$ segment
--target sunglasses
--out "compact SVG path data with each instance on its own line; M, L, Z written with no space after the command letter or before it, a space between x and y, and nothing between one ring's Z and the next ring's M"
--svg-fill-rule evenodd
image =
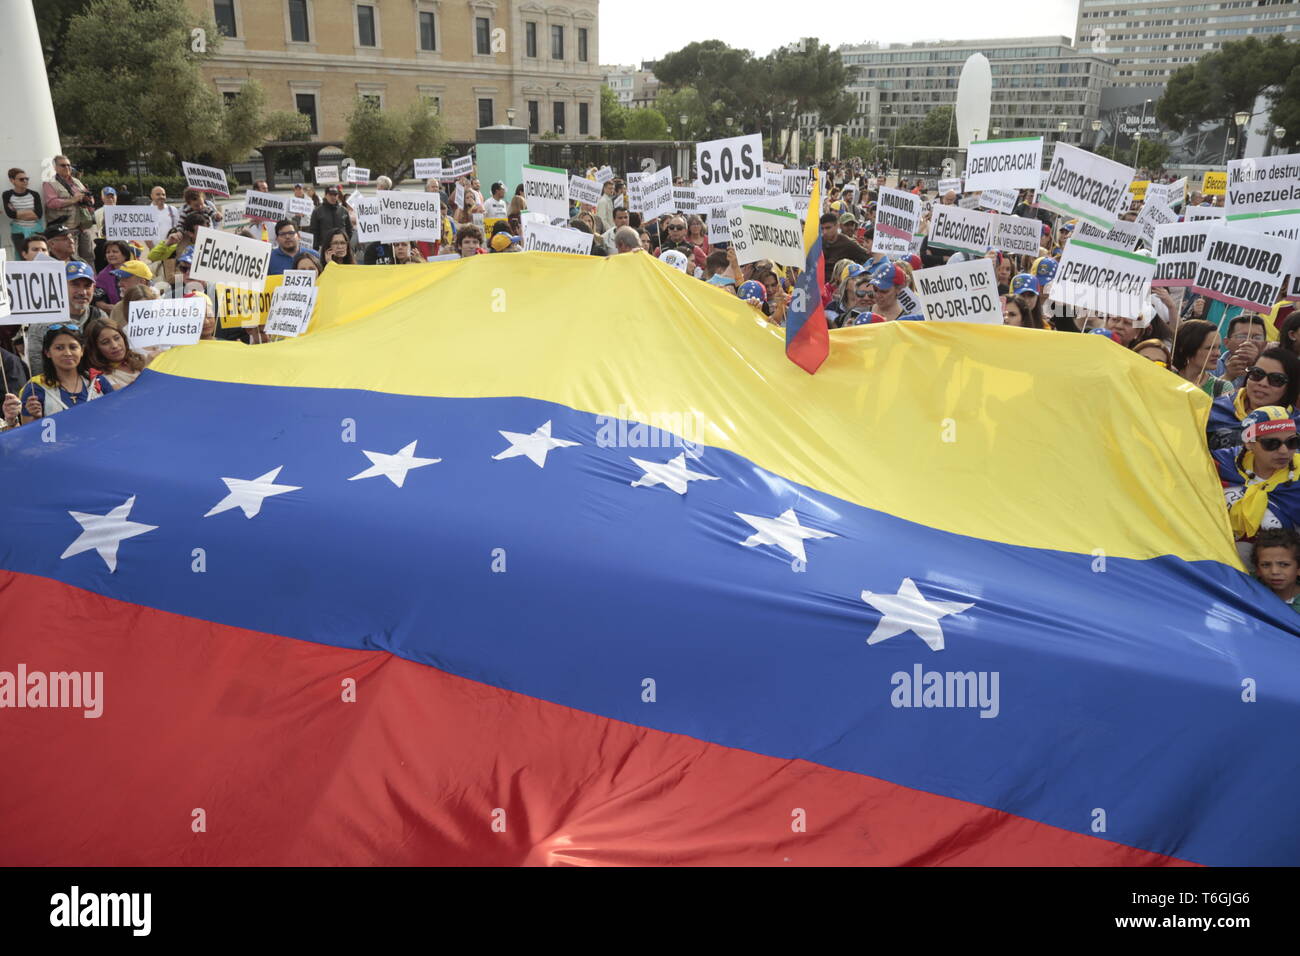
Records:
M60 323L47 326L47 331L69 331L78 335L81 335L81 327L75 323Z
M1289 382L1289 377L1283 373L1275 372L1267 372L1261 368L1257 367L1248 368L1246 375L1250 381L1259 382L1267 379L1268 383L1275 387L1281 387L1286 386Z
M21 176L19 177L15 177L15 182L25 182L29 181L29 177L25 176Z
M297 231L292 231L278 232L276 238L289 237L297 235Z
M1294 435L1286 439L1276 438L1261 438L1256 441L1263 450L1271 452L1277 450L1281 445L1285 444L1288 449L1292 451L1300 450L1300 435Z

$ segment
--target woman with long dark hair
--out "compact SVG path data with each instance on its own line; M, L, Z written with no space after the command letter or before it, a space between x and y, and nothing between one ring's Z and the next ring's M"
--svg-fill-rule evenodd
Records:
M41 349L44 360L44 371L31 379L21 393L22 423L26 424L38 419L98 398L113 391L113 385L101 376L89 377L80 371L83 354L81 328L74 323L56 323L48 327L43 336Z
M1214 324L1204 320L1189 319L1181 322L1172 352L1171 366L1173 371L1202 390L1213 399L1232 393L1233 387L1230 381L1216 377L1213 373L1221 350L1219 332Z
M1300 357L1281 349L1272 349L1261 355L1246 373L1245 385L1235 395L1225 394L1213 401L1207 426L1207 439L1211 450L1239 445L1243 419L1256 409L1271 406L1280 406L1293 415L1297 396L1300 392Z
M324 265L326 266L331 263L347 264L351 265L356 264L351 248L347 232L341 229L335 229L326 236L322 245Z
M110 383L115 391L134 382L148 362L144 355L131 349L125 329L121 329L106 318L94 318L87 323L84 332L85 344L81 367L81 371L89 376L96 372Z

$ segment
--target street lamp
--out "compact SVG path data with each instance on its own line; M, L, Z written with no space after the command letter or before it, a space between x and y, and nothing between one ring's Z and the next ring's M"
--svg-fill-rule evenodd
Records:
M995 125L992 129L992 134L995 138L999 136L1001 132L1001 128Z
M507 124L513 127L516 113L515 108L509 106L506 111Z
M732 127L734 123L734 117L729 115L725 119L725 123L728 128Z
M1234 114L1234 120L1238 129L1237 139L1240 140L1240 152L1244 153L1246 142L1246 136L1243 128L1249 120L1252 114L1246 111L1239 111Z
M683 139L686 138L686 131L689 118L687 114L683 113L679 115L680 124L679 131Z
M1273 134L1275 143L1275 149L1280 151L1282 147L1282 141L1286 135L1286 131L1284 127L1278 126L1273 130Z

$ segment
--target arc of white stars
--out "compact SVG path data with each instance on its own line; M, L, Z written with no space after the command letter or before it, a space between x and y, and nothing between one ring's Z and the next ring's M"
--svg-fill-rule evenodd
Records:
M301 490L299 486L275 484L275 480L284 466L279 466L258 477L250 480L224 477L221 479L228 487L228 494L202 516L206 518L236 508L242 509L246 518L250 519L259 514L263 503L266 498L296 490Z
M631 487L651 487L662 484L680 495L686 495L690 481L709 480L720 480L717 476L691 471L686 465L684 452L665 463L651 462L629 456L646 474L631 483Z
M739 543L747 547L756 547L762 545L776 545L798 560L807 562L804 544L805 539L819 539L839 537L836 534L802 526L795 512L791 507L775 518L768 518L735 512L741 518L756 529L756 533Z
M540 468L544 468L548 451L558 448L577 446L579 442L555 438L551 435L552 421L548 420L532 433L528 434L499 430L500 434L510 442L510 447L496 455L492 456L495 461L521 456L525 456Z
M398 488L402 487L409 471L413 469L440 462L441 458L424 458L414 455L418 440L408 444L392 455L364 450L363 454L371 461L372 465L347 480L351 481L380 476L386 477Z
M882 617L865 643L872 645L909 630L914 632L934 651L944 650L944 636L939 620L946 616L961 613L973 607L973 603L933 601L924 598L911 578L904 578L897 594L875 594L865 590L860 594L863 600L881 612Z
M81 525L82 530L78 538L67 547L60 558L65 559L92 550L97 552L111 573L116 571L118 549L121 541L155 530L159 527L131 521L127 518L137 498L131 496L122 504L112 509L105 516L72 511L67 512Z

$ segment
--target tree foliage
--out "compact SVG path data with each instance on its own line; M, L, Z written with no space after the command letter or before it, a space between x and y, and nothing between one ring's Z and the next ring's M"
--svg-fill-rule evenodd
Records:
M625 126L625 138L629 140L664 140L668 138L668 124L663 114L653 107L629 110Z
M1099 155L1138 169L1143 168L1154 171L1162 169L1171 152L1170 147L1165 143L1153 137L1143 137L1137 146L1137 161L1134 163L1134 146L1124 146L1116 149L1109 145L1103 145L1095 151Z
M687 86L678 90L666 92L661 90L656 99L656 108L665 118L671 127L674 138L682 140L694 139L698 140L711 138L707 107L694 87ZM686 125L682 129L681 118L682 114L687 117Z
M371 169L373 173L387 175L396 182L405 177L413 158L440 155L446 138L441 119L431 105L422 100L415 101L401 111L379 109L372 101L358 98L346 119L347 130L343 149L361 166Z
M1294 151L1300 140L1300 63L1291 70L1285 83L1274 100L1270 121L1275 126L1281 126L1286 132L1280 142L1282 149L1288 152Z
M1221 48L1200 58L1196 63L1181 68L1172 75L1164 93L1155 105L1155 116L1165 127L1176 130L1189 130L1205 122L1218 121L1232 127L1234 113L1252 112L1258 96L1272 89L1273 122L1280 123L1279 112L1286 114L1295 109L1295 97L1288 100L1284 93L1291 76L1300 64L1300 43L1285 40L1281 35L1274 35L1265 42L1254 36L1224 43Z
M601 88L600 119L600 127L603 138L617 140L626 138L625 131L626 118L629 111L620 102L615 92L604 84Z

